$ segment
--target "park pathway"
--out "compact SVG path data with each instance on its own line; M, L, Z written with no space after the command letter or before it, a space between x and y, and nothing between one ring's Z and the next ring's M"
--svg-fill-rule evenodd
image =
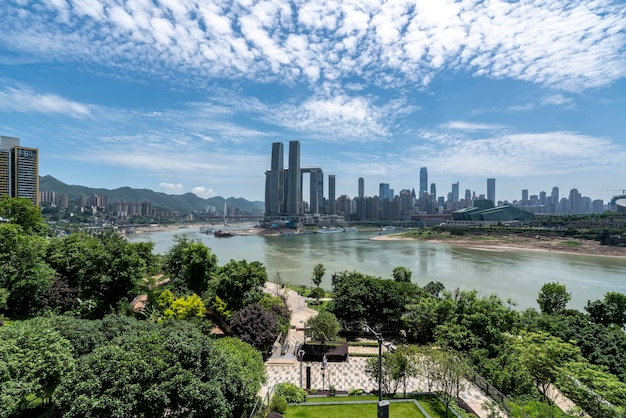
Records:
M266 363L267 381L259 393L262 398L275 384L283 382L289 382L300 387L304 387L307 366L311 368L311 387L318 389L328 388L331 383L339 391L348 391L352 389L362 389L368 392L377 390L377 383L366 375L365 370L366 357L349 357L347 362L337 363L329 362L322 381L321 362L299 362L294 351L294 344L304 341L304 323L318 312L306 306L306 299L291 289L283 288L274 283L266 282L265 291L274 295L283 294L287 297L287 304L292 313L291 324L296 327L291 329L287 339L290 343L290 349L287 354L281 355L280 350L276 350L274 354ZM487 418L487 413L481 409L482 404L489 399L476 385L469 383L467 388L459 397L470 406L480 418ZM427 391L427 386L424 380L419 378L413 378L408 381L406 389L407 393L416 391L423 392ZM350 347L348 352L378 354L378 347ZM404 393L404 388L400 387L397 393Z

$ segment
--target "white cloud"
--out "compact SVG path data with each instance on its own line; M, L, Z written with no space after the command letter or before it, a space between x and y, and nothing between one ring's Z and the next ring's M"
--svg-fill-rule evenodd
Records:
M566 131L498 135L481 139L468 139L461 136L445 135L425 131L421 136L429 142L424 145L416 147L412 150L429 162L429 166L437 167L440 172L461 176L495 176L508 178L513 177L545 176L567 174L579 174L584 171L592 171L608 169L626 156L626 150L607 139L594 137Z
M183 184L179 183L171 183L163 182L159 184L160 187L165 190L170 191L180 192L184 190L184 188Z
M555 105L557 106L566 105L569 107L573 106L573 100L570 98L565 97L561 94L556 94L554 95L547 96L543 98L542 97L541 104L544 105Z
M486 124L476 123L461 121L451 121L440 125L440 128L453 130L470 131L489 130L493 130L502 129L504 126L497 124Z
M199 197L204 198L214 197L216 195L213 189L204 187L205 186L197 186L192 189L192 193Z
M73 8L64 0L47 0L46 8L36 11L18 0L8 0L0 10L5 27L0 34L0 43L9 50L56 62L83 62L142 72L153 77L171 77L173 69L179 74L178 81L194 84L210 78L289 82L300 81L316 85L329 81L364 82L387 88L404 85L427 86L442 71L472 72L481 77L516 79L564 90L577 91L608 85L626 75L625 37L626 11L621 0L582 0L509 2L504 0L478 2L474 0L365 3L356 0L332 1L313 0L208 2L203 1L123 2L119 0L72 2Z
M0 84L0 110L5 111L45 113L51 113L62 114L72 117L81 117L89 115L92 111L90 106L66 99L62 97L52 94L39 93L25 87L21 87L15 88Z

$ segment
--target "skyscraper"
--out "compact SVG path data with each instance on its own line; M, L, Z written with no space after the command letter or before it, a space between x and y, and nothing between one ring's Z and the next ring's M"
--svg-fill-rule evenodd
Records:
M364 179L363 177L359 177L358 182L358 197L360 198L364 198Z
M266 213L276 214L280 214L283 210L285 190L284 189L285 175L284 171L283 148L283 144L279 142L274 142L272 146L271 169L269 173L269 179L266 180Z
M524 205L528 205L529 203L529 194L528 189L522 189L522 204Z
M419 197L420 195L421 197L424 192L428 192L428 178L427 167L421 167L420 170L420 184Z
M487 181L487 199L490 200L496 205L496 179L494 178L488 178Z
M31 199L35 205L39 205L39 185L38 162L38 148L21 147L19 144L19 139L15 138L2 136L0 139L0 196L7 196Z
M452 184L452 202L459 202L459 183L457 180L457 183Z
M292 214L297 214L301 212L300 208L302 200L302 189L300 165L300 141L289 141L289 164L287 176L287 182L288 186L287 191L287 213Z
M430 190L430 195L431 195L433 200L436 200L437 196L436 195L436 185L435 183L431 183Z
M388 183L380 183L379 186L379 197L380 201L389 200L391 199L391 193L390 188Z
M328 178L329 192L328 205L329 205L328 209L328 213L331 215L336 215L336 207L335 184L335 175L329 175Z

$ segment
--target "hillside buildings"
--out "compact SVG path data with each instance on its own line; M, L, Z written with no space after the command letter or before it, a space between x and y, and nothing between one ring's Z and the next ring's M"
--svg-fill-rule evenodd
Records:
M35 205L39 205L39 177L38 148L21 147L19 138L0 136L0 198L5 196L31 199Z

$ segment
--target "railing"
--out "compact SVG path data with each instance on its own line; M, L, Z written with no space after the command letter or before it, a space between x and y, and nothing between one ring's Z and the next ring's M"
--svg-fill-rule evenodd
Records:
M273 388L269 388L267 392L263 398L257 398L257 400L251 412L248 416L248 418L253 418L258 411L259 410L265 405L269 406L271 395L272 392L274 388L272 387ZM245 411L241 418L246 418L246 414Z
M485 379L483 377L472 371L469 375L469 380L476 384L485 394L496 402L500 405L510 414L509 399L497 389L493 386Z

